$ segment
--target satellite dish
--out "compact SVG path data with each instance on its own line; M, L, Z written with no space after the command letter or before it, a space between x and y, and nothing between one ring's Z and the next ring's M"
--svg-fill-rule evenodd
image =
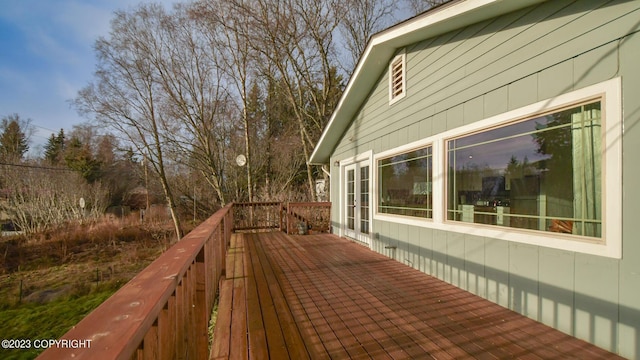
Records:
M238 166L244 166L246 163L246 157L242 154L241 154L236 157L236 162Z

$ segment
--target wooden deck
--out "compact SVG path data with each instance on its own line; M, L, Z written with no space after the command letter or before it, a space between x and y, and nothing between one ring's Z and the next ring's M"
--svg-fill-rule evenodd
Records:
M218 321L214 335L211 358L254 359L429 359L454 359L469 358L492 359L518 358L527 359L598 359L618 357L583 341L576 339L367 249L360 245L333 235L290 236L280 232L233 234L227 260L227 277L222 281Z

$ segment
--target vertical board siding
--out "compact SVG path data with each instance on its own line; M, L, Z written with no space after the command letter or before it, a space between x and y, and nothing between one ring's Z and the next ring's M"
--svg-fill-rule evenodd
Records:
M624 155L640 153L640 74L638 66L640 55L640 0L581 1L556 0L501 16L399 49L407 54L407 96L389 106L387 71L383 72L331 158L332 163L371 150L376 154L430 136L616 77L622 76L625 138L623 149ZM640 241L634 241L640 228L636 219L640 211L640 188L634 185L640 177L640 165L634 156L624 156L623 259L616 260L468 235L452 234L443 231L374 220L371 249L553 327L629 358L640 358L640 246ZM340 176L332 176L332 189L340 189ZM334 224L339 224L339 206L333 206ZM332 202L340 204L339 191L332 191ZM340 170L332 165L332 172Z
M618 326L618 342L620 346L620 354L629 358L635 356L640 359L640 332L635 324L640 324L640 312L637 307L640 302L640 255L640 241L624 241L628 239L637 239L638 233L638 216L640 212L639 189L633 185L625 188L625 199L623 203L623 258L620 263L619 318L624 319ZM640 101L636 101L640 96L640 71L638 71L638 60L640 56L640 33L636 33L620 43L620 73L626 76L623 85L623 100L625 116L625 132L623 146L624 154L640 154ZM640 167L636 156L623 156L623 184L637 184L637 180L640 179ZM636 254L629 257L628 254ZM636 344L631 346L625 344Z
M554 327L566 333L573 333L573 313L572 309L574 301L575 281L575 253L554 249L540 248L539 286L540 306L539 317L539 321L548 324L553 324Z

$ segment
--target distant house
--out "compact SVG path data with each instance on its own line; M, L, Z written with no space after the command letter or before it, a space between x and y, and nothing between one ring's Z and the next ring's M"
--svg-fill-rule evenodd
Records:
M375 35L370 41L311 158L311 162L330 166L333 231L408 265L572 335L629 358L640 358L640 185L640 26L640 1L453 0Z

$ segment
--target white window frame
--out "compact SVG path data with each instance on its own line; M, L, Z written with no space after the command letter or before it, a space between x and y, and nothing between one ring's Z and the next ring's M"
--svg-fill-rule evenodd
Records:
M432 222L435 215L435 209L439 203L436 203L436 194L440 191L436 191L435 174L436 159L434 151L434 143L429 138L417 141L386 151L374 155L373 160L372 174L373 182L372 192L373 196L372 200L374 219L420 226L427 222ZM395 214L381 213L378 211L379 207L379 191L380 187L379 176L379 169L378 165L379 161L384 159L431 146L432 150L432 187L433 191L432 198L432 218L427 218Z
M373 156L373 219L448 231L462 233L520 243L620 259L622 255L622 113L621 78L616 78L567 93L432 136ZM446 164L447 152L445 146L447 140L460 137L471 133L490 129L558 109L562 109L578 103L597 98L601 98L602 123L603 174L602 185L602 238L595 238L535 230L513 228L446 220L447 203ZM378 159L384 158L430 144L432 145L433 187L433 217L429 219L378 213Z
M407 81L406 76L406 55L403 51L403 53L399 54L393 58L389 65L388 77L389 79L389 104L391 105L398 101L406 96L406 85ZM401 67L402 89L400 94L394 95L394 70L393 72L394 65L400 60Z

